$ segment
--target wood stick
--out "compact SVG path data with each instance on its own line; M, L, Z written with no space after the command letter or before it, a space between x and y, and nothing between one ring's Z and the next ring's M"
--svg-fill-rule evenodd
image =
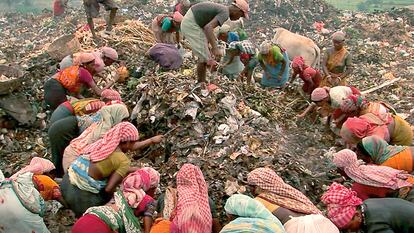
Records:
M364 95L371 93L384 87L389 86L401 80L401 76L400 78L398 78L391 80L387 81L376 87L371 88L367 90L360 92Z

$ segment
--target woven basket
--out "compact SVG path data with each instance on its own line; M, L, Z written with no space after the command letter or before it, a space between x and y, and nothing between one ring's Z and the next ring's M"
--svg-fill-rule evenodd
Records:
M0 65L0 76L4 75L10 78L13 77L15 78L5 81L0 81L0 95L3 95L8 94L12 92L18 88L21 84L23 79L24 72L19 69L5 65Z
M81 50L81 46L77 38L73 35L66 35L57 39L48 46L47 52L53 59L60 60L67 56L77 52Z

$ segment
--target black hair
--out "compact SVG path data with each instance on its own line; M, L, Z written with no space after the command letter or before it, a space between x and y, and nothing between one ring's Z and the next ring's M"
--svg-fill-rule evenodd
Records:
M370 156L370 152L369 154L368 152L365 148L362 141L361 141L357 143L357 148L362 154L366 156Z

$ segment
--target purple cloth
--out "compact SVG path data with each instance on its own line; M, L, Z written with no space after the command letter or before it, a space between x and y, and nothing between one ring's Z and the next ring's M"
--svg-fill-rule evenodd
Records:
M179 51L175 46L176 45L169 44L159 43L155 45L149 50L149 54L151 58L161 66L164 68L169 69L176 69L180 67L183 61L183 59Z

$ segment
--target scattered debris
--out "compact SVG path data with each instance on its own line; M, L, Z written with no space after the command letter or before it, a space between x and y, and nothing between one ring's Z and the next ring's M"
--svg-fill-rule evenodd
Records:
M122 8L112 34L100 36L100 40L95 42L87 30L83 9L70 10L66 16L58 21L43 15L6 14L0 17L0 29L2 36L0 43L0 64L8 64L24 69L30 78L23 81L20 91L31 103L40 127L15 127L2 119L7 115L0 109L1 122L0 141L0 167L7 176L18 170L34 156L49 157L46 123L50 113L42 107L44 81L56 72L57 60L51 58L47 51L48 46L57 38L63 35L74 35L79 42L80 50L89 50L106 45L116 48L128 69L115 67L107 68L98 84L103 85L118 74L121 81L115 84L114 88L120 91L123 99L131 110L130 120L136 124L143 139L159 134L165 134L165 142L131 155L136 166L151 165L161 172L161 189L174 182L174 175L183 162L192 162L200 166L209 185L210 194L216 202L221 215L226 197L234 193L246 191L246 173L259 166L270 166L290 184L302 191L315 203L319 203L319 197L336 174L330 159L335 149L335 138L325 130L323 126L313 119L296 120L295 116L307 107L308 101L300 93L299 79L282 90L270 91L257 86L243 85L215 73L210 77L211 83L205 91L196 85L194 62L191 57L186 57L181 68L176 71L162 72L158 66L144 56L145 51L154 44L154 39L148 27L156 14L172 10L169 4L128 0L121 3ZM310 38L324 50L331 45L330 37L323 30L333 31L342 30L347 33L347 46L354 58L354 71L348 82L361 90L382 85L381 90L370 92L368 99L389 102L413 124L413 85L414 62L410 57L414 56L413 38L414 27L408 13L399 16L399 12L368 14L339 11L319 0L303 1L295 0L275 2L270 0L260 1L254 0L250 2L252 11L250 20L244 25L254 44L273 37L272 25L280 26ZM51 232L67 232L75 219L67 211L50 207L46 219ZM104 29L104 21L96 20L97 31Z

